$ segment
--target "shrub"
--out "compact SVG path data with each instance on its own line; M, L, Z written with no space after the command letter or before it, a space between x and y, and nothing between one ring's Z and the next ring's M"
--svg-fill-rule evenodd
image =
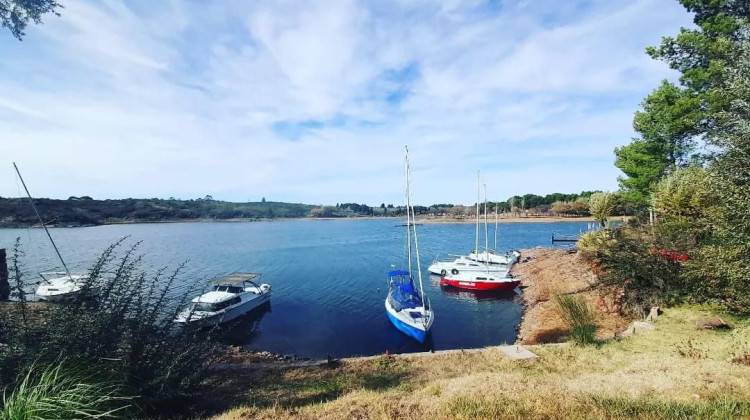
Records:
M191 330L176 329L172 321L183 302L196 293L193 286L178 286L187 283L180 278L182 265L171 271L160 269L153 273L148 273L142 269L142 257L137 255L138 243L123 250L124 239L108 247L89 271L89 278L83 290L98 290L90 296L77 298L63 305L46 305L41 318L27 315L22 272L18 253L12 257L13 275L19 285L14 292L19 294L19 311L14 311L13 327L4 332L9 345L0 348L0 384L11 384L23 369L36 363L45 365L53 363L62 356L72 363L91 366L104 375L111 377L121 377L127 393L138 396L138 405L148 409L184 396L193 391L215 358L215 345L208 341L197 339Z
M555 299L558 309L558 313L569 328L569 336L572 341L579 345L583 345L595 343L595 334L596 330L595 321L596 317L594 312L584 299L580 296L562 295L558 295Z
M603 257L608 251L612 247L614 246L616 241L612 238L612 234L604 230L599 230L585 233L580 237L576 243L576 247L582 257L587 260L596 264L600 263Z

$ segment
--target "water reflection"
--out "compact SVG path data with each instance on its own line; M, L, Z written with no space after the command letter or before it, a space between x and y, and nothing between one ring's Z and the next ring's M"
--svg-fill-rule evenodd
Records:
M210 331L211 336L216 340L225 344L245 346L251 344L256 338L262 334L262 330L259 325L264 316L271 313L271 302L269 301L232 321L221 325Z
M514 290L493 291L469 290L456 288L448 286L442 288L443 294L450 298L459 300L480 301L513 301L519 296Z

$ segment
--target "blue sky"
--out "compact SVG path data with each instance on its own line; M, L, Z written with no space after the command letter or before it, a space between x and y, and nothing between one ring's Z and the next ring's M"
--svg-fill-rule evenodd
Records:
M613 165L613 149L633 138L632 115L641 100L663 79L676 77L663 63L652 61L643 50L691 23L691 17L676 1L664 0L352 1L103 1L63 1L62 17L47 16L42 26L30 26L23 43L0 31L0 163L8 169L0 179L0 196L19 196L11 162L17 161L34 195L61 198L86 194L96 198L159 197L197 198L210 193L214 198L235 201L273 200L313 203L360 202L374 205L403 202L403 145L411 150L413 195L417 204L475 202L476 170L482 170L490 199L504 199L514 194L616 190L619 172Z

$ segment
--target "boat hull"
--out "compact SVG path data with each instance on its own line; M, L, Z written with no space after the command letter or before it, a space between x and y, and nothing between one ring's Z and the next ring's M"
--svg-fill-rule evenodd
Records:
M198 319L192 319L186 322L184 321L175 321L193 328L207 328L226 323L231 321L253 310L270 301L270 297L271 293L264 293L239 305L233 307L225 312L211 316Z
M520 284L520 281L487 282L481 281L473 281L442 278L440 282L441 286L448 286L462 289L473 290L490 291L513 290Z
M390 321L399 331L423 344L427 337L431 321L427 327L427 330L418 327L404 321L396 314L394 309L390 306L386 300L385 306L386 308L386 312Z
M426 339L426 332L420 329L411 326L402 321L395 316L388 312L388 316L392 324L400 331L406 335L420 342L420 343L424 343Z

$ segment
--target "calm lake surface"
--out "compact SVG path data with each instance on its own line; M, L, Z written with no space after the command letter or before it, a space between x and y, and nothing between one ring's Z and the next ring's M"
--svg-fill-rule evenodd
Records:
M405 264L405 228L394 226L401 221L394 219L304 221L303 220L245 223L184 223L113 225L81 228L50 229L52 235L72 271L85 271L108 245L125 236L129 236L128 243L142 241L140 251L148 268L173 267L188 260L183 276L184 282L215 277L237 271L263 273L261 281L272 285L271 305L244 318L223 340L252 349L315 358L331 355L338 357L419 351L479 347L514 342L523 309L517 294L480 294L468 291L440 290L438 278L430 276L426 268L436 257L469 252L474 246L474 224L439 224L418 226L418 232L425 293L431 301L435 314L431 340L421 345L401 334L388 321L384 307L387 282L386 274L393 264L400 268ZM585 222L501 224L498 231L498 248L504 250L549 246L552 232L574 234L587 227ZM0 229L0 248L12 248L16 237L20 237L26 254L24 259L27 278L36 278L36 273L60 267L52 248L42 229ZM495 240L490 226L490 247Z

